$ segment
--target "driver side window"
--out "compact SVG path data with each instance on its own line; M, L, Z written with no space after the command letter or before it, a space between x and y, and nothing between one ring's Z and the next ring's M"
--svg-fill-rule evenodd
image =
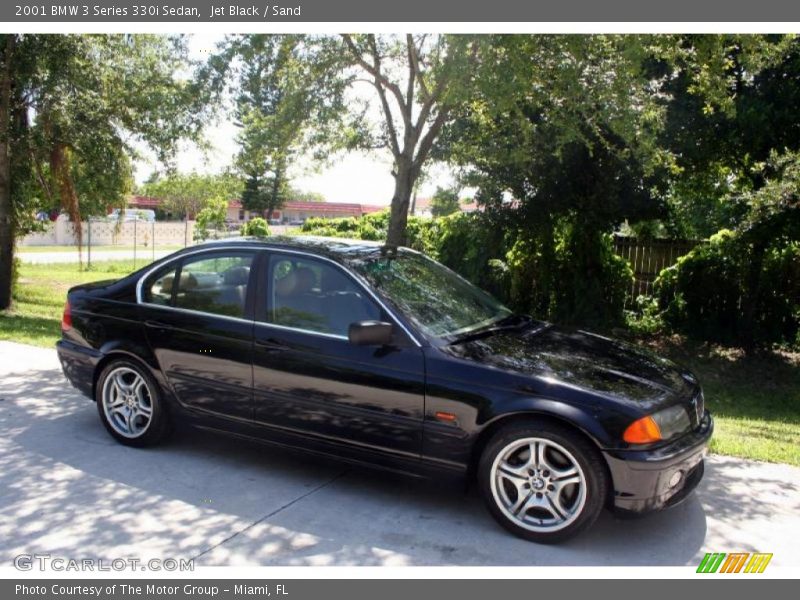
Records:
M368 320L380 320L381 310L353 280L340 269L323 261L286 255L272 255L269 262L267 316L267 322L291 328L347 337L350 323Z

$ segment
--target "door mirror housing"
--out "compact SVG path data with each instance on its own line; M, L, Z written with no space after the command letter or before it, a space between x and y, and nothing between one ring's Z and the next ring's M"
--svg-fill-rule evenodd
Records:
M393 325L387 322L369 320L350 324L348 332L348 337L351 344L363 346L383 346L391 344L393 333Z

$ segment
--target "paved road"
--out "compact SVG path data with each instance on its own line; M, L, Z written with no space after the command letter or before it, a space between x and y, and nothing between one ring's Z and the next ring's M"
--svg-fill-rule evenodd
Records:
M92 403L69 389L53 351L0 341L0 565L20 553L44 552L65 557L194 557L199 565L695 565L706 551L773 551L773 565L800 566L800 468L712 456L703 485L686 503L672 510L637 520L619 520L605 513L590 533L559 547L539 546L516 539L497 527L482 507L479 495L386 475L366 473L204 433L181 433L164 446L144 451L115 444L101 426Z

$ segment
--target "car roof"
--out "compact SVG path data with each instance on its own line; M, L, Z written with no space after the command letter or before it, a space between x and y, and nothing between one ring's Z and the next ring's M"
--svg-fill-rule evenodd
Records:
M230 239L215 240L192 246L191 250L212 249L218 245L231 246L240 246L244 248L267 248L303 251L323 256L344 262L378 252L385 246L383 242L332 237L310 236L296 236L276 235L263 237L245 237Z

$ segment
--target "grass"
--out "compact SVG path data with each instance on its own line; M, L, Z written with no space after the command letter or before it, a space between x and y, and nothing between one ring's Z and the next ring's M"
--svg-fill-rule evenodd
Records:
M691 342L677 336L656 338L645 343L652 349L692 369L698 376L704 387L707 407L713 412L716 420L716 430L711 449L716 453L772 462L782 462L800 466L800 353L781 352L777 351L749 357L738 350ZM133 270L133 260L94 263L91 270L79 271L77 264L22 264L13 309L0 314L0 339L50 347L60 338L60 321L67 290L74 285L98 280L118 278ZM137 267L145 265L139 260Z
M67 290L74 285L100 280L120 278L134 270L133 260L107 261L93 263L91 270L79 270L76 263L50 264L21 264L18 281L14 294L14 304L12 310L0 312L0 340L7 340L51 348L61 336L60 323L66 297ZM148 261L137 260L137 267L141 269Z

